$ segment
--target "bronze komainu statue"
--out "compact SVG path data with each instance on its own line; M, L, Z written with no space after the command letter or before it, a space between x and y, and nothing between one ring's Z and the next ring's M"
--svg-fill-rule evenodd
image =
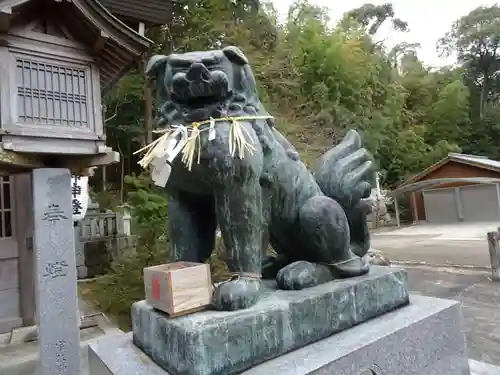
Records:
M370 267L362 258L369 248L369 235L366 218L371 206L363 200L370 195L372 176L370 156L362 146L360 136L354 131L348 132L343 141L322 156L309 172L295 149L275 127L273 121L260 102L255 79L246 56L236 46L219 50L151 57L146 72L155 80L160 99L159 119L168 129L180 125L196 130L194 143L197 147L188 164L180 157L173 158L171 175L166 186L169 196L169 224L173 261L205 262L214 249L216 228L220 228L231 273L237 276L219 285L214 292L213 303L218 310L233 310L245 308L257 303L261 287L260 278L276 277L277 285L283 289L302 289L340 277L352 277L367 273ZM264 256L270 243L279 256L272 258Z

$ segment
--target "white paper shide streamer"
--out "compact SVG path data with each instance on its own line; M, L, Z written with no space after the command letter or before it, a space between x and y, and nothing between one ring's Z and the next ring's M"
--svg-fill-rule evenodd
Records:
M88 180L88 176L72 176L71 187L71 197L72 201L73 221L78 222L84 218L87 211L89 200Z
M151 158L149 162L152 167L152 179L155 185L162 187L165 187L170 176L172 168L171 164L187 143L188 139L188 133L187 128L183 126L179 126L171 133L166 137L160 137L156 146L151 154ZM176 138L180 135L180 139Z

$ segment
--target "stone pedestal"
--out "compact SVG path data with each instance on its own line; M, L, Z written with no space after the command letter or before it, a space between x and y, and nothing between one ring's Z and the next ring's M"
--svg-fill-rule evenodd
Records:
M470 372L462 323L462 317L460 303L455 301L412 295L408 305L304 347L267 361L242 372L243 375L332 375L364 375L372 372L362 370L373 368L375 375L412 375L416 374L435 375L497 375L498 368L473 362ZM105 338L89 345L89 361L90 375L174 375L162 369L147 355L133 344L132 333ZM175 342L176 337L167 337L171 342ZM222 370L218 374L228 374ZM267 332L260 332L265 337Z
M154 309L143 301L135 303L132 308L132 319L134 343L154 360L159 366L175 375L233 375L273 358L322 339L399 307L408 303L407 274L403 269L384 267L373 267L369 274L355 278L335 281L299 291L276 290L275 282L268 283L259 303L249 309L231 312L205 311L174 319Z
M471 375L500 375L500 367L489 364L483 363L485 362L480 362L473 360L469 360L470 369L471 371Z

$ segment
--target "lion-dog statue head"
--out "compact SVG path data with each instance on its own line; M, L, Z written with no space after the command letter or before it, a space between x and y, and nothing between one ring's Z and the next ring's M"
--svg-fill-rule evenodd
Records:
M228 116L243 116L268 115L259 101L256 82L247 58L239 48L232 46L219 50L190 52L182 54L160 55L153 56L150 60L145 73L156 81L157 91L163 104L159 112L160 122L166 125L173 124L181 124Z

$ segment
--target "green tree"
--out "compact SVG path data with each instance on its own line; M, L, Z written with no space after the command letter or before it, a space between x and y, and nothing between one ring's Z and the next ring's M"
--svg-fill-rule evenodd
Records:
M462 17L454 23L451 30L439 41L438 46L443 55L457 54L458 62L466 68L468 82L478 94L477 109L477 115L481 120L485 113L487 103L490 99L492 91L498 88L498 72L500 68L500 6L496 5L488 7L479 7Z
M451 143L458 144L464 139L466 139L469 131L469 125L470 121L469 114L469 90L459 79L450 83L440 90L437 99L431 106L428 116L429 122L426 131L426 140L432 144L439 142L441 140L446 140Z
M444 54L456 54L463 73L462 79L469 89L470 124L468 128L467 137L463 139L460 145L465 152L483 155L495 158L500 158L500 150L497 144L500 134L499 124L500 120L500 110L498 104L500 93L500 6L496 5L488 7L479 7L457 20L453 25L451 29L440 41L438 46Z
M455 69L431 71L423 66L416 53L419 45L404 42L387 52L382 44L374 41L372 36L384 22L392 22L395 29L404 30L409 26L396 17L391 4L376 6L369 4L349 12L339 24L332 26L326 9L310 5L309 1L299 0L290 9L285 25L278 25L273 7L250 0L229 2L221 0L203 0L195 3L191 0L184 0L174 4L174 21L169 25L151 31L150 36L156 43L150 53L218 48L222 45L238 44L250 60L260 87L260 95L266 106L277 118L277 126L298 148L307 163L337 142L349 127L362 131L366 143L381 166L388 170L399 165L387 174L392 185L409 173L416 172L423 165L412 160L427 160L426 155L433 155L432 160L443 153L433 151L453 149L458 141L463 142L463 135L475 133L468 117L469 99L474 102L474 96L461 82L463 76ZM143 73L136 71L125 77L107 99L108 139L118 144L128 162L126 174L136 171L134 158L129 155L140 145L141 127L144 122L143 110L136 104L142 100ZM411 155L402 157L408 144ZM400 164L386 162L401 157Z
M345 18L354 20L366 28L369 34L374 35L386 21L390 21L395 30L404 31L408 31L408 23L400 19L395 17L395 12L391 3L387 3L380 5L376 5L371 3L367 3L359 7L352 10L346 13Z

